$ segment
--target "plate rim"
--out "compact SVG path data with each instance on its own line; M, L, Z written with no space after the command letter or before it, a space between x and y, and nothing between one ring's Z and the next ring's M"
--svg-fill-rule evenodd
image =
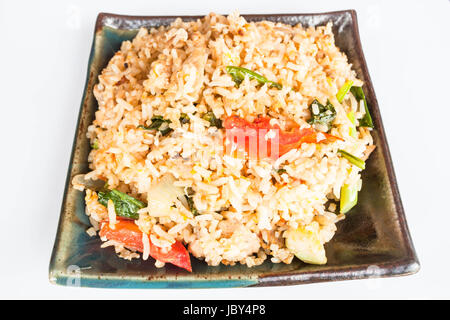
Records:
M377 263L377 272L375 276L369 267L373 264L363 264L352 266L335 267L331 270L294 272L288 272L282 275L270 273L256 276L256 279L250 277L241 279L237 278L204 280L199 279L191 280L157 280L137 281L133 278L126 277L106 278L81 277L86 287L121 288L180 288L194 287L199 288L238 287L246 286L257 287L294 285L312 283L381 277L403 276L417 273L420 269L420 265L409 230L401 198L390 152L377 100L362 47L359 30L356 10L350 9L327 12L299 13L242 14L243 18L261 20L269 18L295 17L302 16L342 15L351 14L351 29L354 33L356 54L361 65L361 70L366 80L366 95L371 97L371 111L375 121L383 156L398 221L399 231L404 244L404 256L397 260L384 263ZM49 267L49 279L51 283L62 285L69 276L57 273L54 269L61 241L60 241L64 223L64 207L66 203L77 143L82 115L87 99L88 89L91 83L91 69L96 50L95 46L97 34L105 27L121 30L137 30L133 28L108 26L105 21L111 18L121 20L135 20L174 19L178 18L190 20L201 18L205 15L156 16L150 15L126 15L104 12L100 12L97 16L94 29L94 33L87 67L85 84L74 135L59 219Z

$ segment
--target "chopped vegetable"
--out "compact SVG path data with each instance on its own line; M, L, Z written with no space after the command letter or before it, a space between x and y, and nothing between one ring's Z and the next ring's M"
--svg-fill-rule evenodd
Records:
M353 81L351 80L347 80L342 87L341 87L336 95L336 97L340 104L343 101L347 93L350 91L353 84Z
M99 233L100 237L115 241L123 244L126 248L137 251L144 252L142 232L139 228L133 221L125 220L118 220L113 229L110 228L109 223L103 222ZM150 250L150 256L159 261L172 264L192 272L190 257L188 252L181 242L176 241L167 252L159 247L153 244L149 238Z
M91 149L98 150L99 148L99 146L98 141L99 140L95 139L91 146L93 148Z
M357 137L356 124L355 112L351 111L347 114L348 119L351 121L352 125L350 128L350 133L349 131L350 136L354 137L355 138Z
M185 113L181 113L179 120L181 124L189 123L190 121L190 120L189 116Z
M364 92L362 88L363 87L355 87L353 86L350 90L351 92L357 100L359 103L362 99L365 107L365 114L362 119L359 120L359 125L363 127L375 128L374 127L373 122L370 114L365 96Z
M340 213L344 214L346 213L356 205L358 200L358 190L357 185L350 185L346 184L341 187L340 198Z
M113 189L114 190L98 191L98 200L103 206L108 207L108 200L112 200L117 216L130 219L138 219L139 217L138 210L144 208L146 205L142 202L128 195L117 190Z
M306 263L315 264L320 264L318 265L326 264L327 260L324 247L320 240L318 231L318 225L313 224L305 227L300 226L296 229L288 229L285 234L286 247L299 259Z
M148 198L151 209L161 213L172 208L176 199L179 198L185 199L183 188L174 186L174 176L167 174L160 178L158 182L150 188ZM142 233L138 227L134 222L127 220L119 219L114 225L114 229L110 228L109 223L103 223L101 229L99 236L122 243L127 248L138 251L143 252ZM98 191L98 200L102 205L107 206L109 200L113 201L117 216L129 219L139 219L138 210L147 206L142 202L126 194L116 190ZM150 256L160 261L174 264L191 272L190 258L186 248L178 241L173 244L170 250L166 252L160 248L152 244L150 240Z
M276 82L271 81L266 78L263 76L251 70L241 67L231 66L227 66L226 69L227 73L230 74L233 80L236 84L238 87L240 84L245 78L248 75L249 79L253 79L257 80L259 84L263 84L267 83L269 86L274 87L281 90L282 89L282 85Z
M202 118L210 123L210 126L214 126L220 129L221 127L222 129L222 121L219 119L217 119L212 111L205 113L202 117Z
M153 210L162 214L169 216L173 210L173 207L177 199L184 199L185 195L183 187L174 186L175 179L172 174L166 174L160 178L158 182L152 185L148 191L148 206Z
M308 120L309 125L310 124L320 124L325 125L329 128L331 127L331 123L333 122L336 117L336 112L334 107L328 100L326 105L322 105L316 98L309 106L312 117Z
M137 127L147 130L156 130L160 131L163 136L165 136L174 130L169 127L169 125L171 122L170 120L166 120L161 116L155 116L151 118L152 123L148 126L140 125ZM181 124L189 123L191 121L190 120L189 116L185 113L181 113L179 120Z
M161 116L155 116L151 118L151 122L150 126L146 126L140 125L137 127L147 130L156 130L160 131L163 136L164 136L170 133L170 132L174 130L170 128L169 125L171 122L170 120L166 120Z
M186 193L185 198L187 201L187 206L193 214L195 216L199 214L199 213L195 206L193 199L194 190L190 187L188 187L186 191L187 191L187 195Z
M188 188L187 188L185 197L187 206L194 216L196 216L200 214L195 206L193 196L194 194L194 190L190 187Z
M190 196L186 196L186 197L188 204L190 210L194 216L197 216L199 213L195 206L193 199L194 198Z
M338 148L338 153L339 153L351 163L356 166L364 170L365 168L365 162L361 159L343 150L339 149Z
M280 175L287 172L286 169L282 168L281 168L276 171L278 175L279 174Z
M278 145L273 148L278 147L278 158L293 149L297 149L304 143L329 143L341 139L326 133L316 131L312 128L306 128L300 129L297 125L289 131L282 130L277 124L271 126L269 117L258 117L252 123L246 120L237 116L230 116L224 120L224 127L230 130L231 137L235 140L230 142L237 143L239 148L244 149L251 158L266 157L277 158L276 154L272 154L272 140ZM244 139L236 139L239 137L233 135L233 128L242 129L245 135ZM258 130L264 130L268 133L272 129L274 133L274 137L269 139L259 134ZM250 148L250 135L256 135L256 148ZM262 137L266 141L260 141Z

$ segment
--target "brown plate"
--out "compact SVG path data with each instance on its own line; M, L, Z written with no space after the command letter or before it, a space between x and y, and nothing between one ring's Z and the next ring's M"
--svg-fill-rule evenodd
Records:
M83 95L66 184L60 220L50 265L49 280L56 284L95 287L148 288L187 288L288 285L326 281L407 275L419 271L419 264L407 226L377 101L361 47L355 10L337 12L308 14L243 15L248 21L266 20L294 25L300 23L304 26L317 26L332 21L337 46L344 51L358 76L365 84L364 88L374 123L373 138L377 147L367 163L367 168L362 174L363 183L358 205L349 212L347 218L338 224L338 230L334 238L326 246L328 263L322 266L305 264L296 259L289 265L272 263L268 260L260 266L249 268L241 265L212 267L201 261L192 258L193 273L169 265L157 270L152 259L146 261L138 260L128 261L118 258L112 248L101 249L99 237L90 238L85 231L90 225L85 214L84 193L75 190L69 183L74 175L88 172L88 157L90 146L86 134L88 125L92 122L98 106L93 94L93 88L101 71L119 48L122 41L133 39L139 27L156 27L170 24L177 17L157 16L126 16L104 13L98 15L89 63L85 90ZM202 17L184 16L183 20L194 20Z

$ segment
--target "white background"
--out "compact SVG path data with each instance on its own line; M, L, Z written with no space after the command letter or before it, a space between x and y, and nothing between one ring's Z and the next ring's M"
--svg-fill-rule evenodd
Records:
M448 126L450 121L449 85L450 3L446 1L288 1L278 0L174 1L170 0L146 1L12 1L0 0L0 135L1 139L0 164L0 240L4 247L0 260L0 298L80 298L211 299L241 299L392 298L450 298L449 255L450 212L449 173L450 142ZM86 73L95 20L98 12L144 15L202 15L210 12L227 13L237 9L242 13L290 13L323 12L350 8L357 10L363 47L379 103L390 147L409 226L422 267L418 274L406 277L371 280L361 280L272 288L185 290L115 290L59 287L49 284L47 272L59 215L65 180Z

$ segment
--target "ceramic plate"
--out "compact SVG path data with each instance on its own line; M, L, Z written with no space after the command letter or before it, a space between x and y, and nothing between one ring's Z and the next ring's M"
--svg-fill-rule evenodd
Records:
M86 135L87 129L93 119L98 106L93 94L93 88L101 71L119 48L122 41L133 39L139 27L156 27L170 24L177 17L159 16L126 16L104 13L98 15L88 67L86 83L81 106L66 183L59 224L50 265L49 280L55 284L94 287L134 288L191 288L289 285L315 282L406 275L418 272L419 265L408 230L376 98L362 51L357 24L356 12L351 10L318 14L243 15L246 19L252 21L267 20L294 25L300 23L304 26L317 26L332 21L337 46L344 51L357 74L365 83L365 92L375 126L372 134L377 147L367 163L367 168L362 172L363 185L357 206L352 209L345 220L338 223L338 230L332 241L326 244L328 263L324 265L307 265L295 258L291 265L271 263L269 259L262 265L251 268L241 265L212 267L192 257L192 274L169 264L159 269L155 267L153 259L128 261L118 258L112 248L100 249L101 240L97 237L90 238L85 231L90 226L85 214L84 193L74 189L69 183L74 175L88 172L88 156L90 145ZM195 16L180 17L187 21L201 18Z

